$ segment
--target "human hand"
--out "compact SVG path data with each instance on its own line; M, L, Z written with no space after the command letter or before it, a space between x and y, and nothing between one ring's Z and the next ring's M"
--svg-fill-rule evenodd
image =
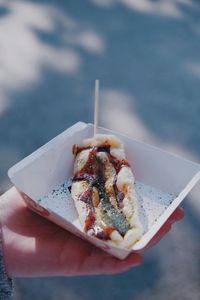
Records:
M137 253L132 253L126 259L122 261L106 253L85 241L75 236L69 232L61 228L29 210L19 192L14 187L1 196L0 203L0 219L2 227L2 233L6 271L10 277L25 277L48 276L64 276L98 274L109 274L122 272L142 263L142 257ZM159 241L169 230L171 224L183 217L183 212L179 207L152 240L148 246L151 246Z
M172 224L180 220L184 217L184 210L180 207L176 209L169 218L159 230L156 234L150 241L145 248L144 248L139 252L142 253L148 249L152 247L158 243L171 229Z

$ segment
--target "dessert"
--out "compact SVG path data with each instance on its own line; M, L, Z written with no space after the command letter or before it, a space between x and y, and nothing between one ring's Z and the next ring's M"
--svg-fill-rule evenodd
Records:
M73 145L73 153L75 156L74 171L72 181L71 195L74 200L81 224L87 234L91 235L108 242L113 245L125 248L129 248L137 241L141 238L143 231L142 225L138 216L138 205L137 196L134 187L134 177L125 155L124 147L121 141L115 135L95 134L94 137L85 140L79 145Z

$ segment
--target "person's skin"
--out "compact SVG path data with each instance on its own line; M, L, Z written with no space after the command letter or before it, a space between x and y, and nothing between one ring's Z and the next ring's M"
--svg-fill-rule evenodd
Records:
M25 277L48 276L65 276L95 274L109 274L123 272L142 263L142 259L141 254L133 253L124 260L120 260L115 258L76 236L52 223L28 209L19 192L13 187L0 197L0 219L2 227L2 234L6 271L10 277ZM178 208L160 230L156 236L152 240L146 248L150 247L159 241L171 228L171 224L183 218L184 213L182 209Z

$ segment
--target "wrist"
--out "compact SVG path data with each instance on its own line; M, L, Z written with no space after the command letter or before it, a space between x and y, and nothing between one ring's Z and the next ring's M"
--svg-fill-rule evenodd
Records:
M8 249L6 241L5 227L5 223L6 207L6 199L5 195L7 194L2 194L4 195L0 196L0 251L2 258L2 262L4 269L4 271L8 277L9 276L12 274L9 271L10 268L9 267Z
M12 292L13 284L12 279L9 278L6 270L5 263L5 258L3 254L4 253L3 244L3 232L2 227L3 229L2 219L2 215L1 202L3 201L1 197L0 198L0 298L3 299L11 299L12 297Z

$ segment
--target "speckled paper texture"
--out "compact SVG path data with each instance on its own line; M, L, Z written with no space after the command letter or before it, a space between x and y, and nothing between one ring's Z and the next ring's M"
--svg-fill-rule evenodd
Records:
M164 211L172 202L175 199L175 195L163 192L157 189L137 181L135 183L135 189L137 194L138 204L138 209L139 217L142 223L144 229L144 233L146 233L158 219ZM64 183L56 187L48 194L38 200L37 203L46 209L51 211L70 222L76 225L79 221L75 206L70 194L70 182L66 181Z

